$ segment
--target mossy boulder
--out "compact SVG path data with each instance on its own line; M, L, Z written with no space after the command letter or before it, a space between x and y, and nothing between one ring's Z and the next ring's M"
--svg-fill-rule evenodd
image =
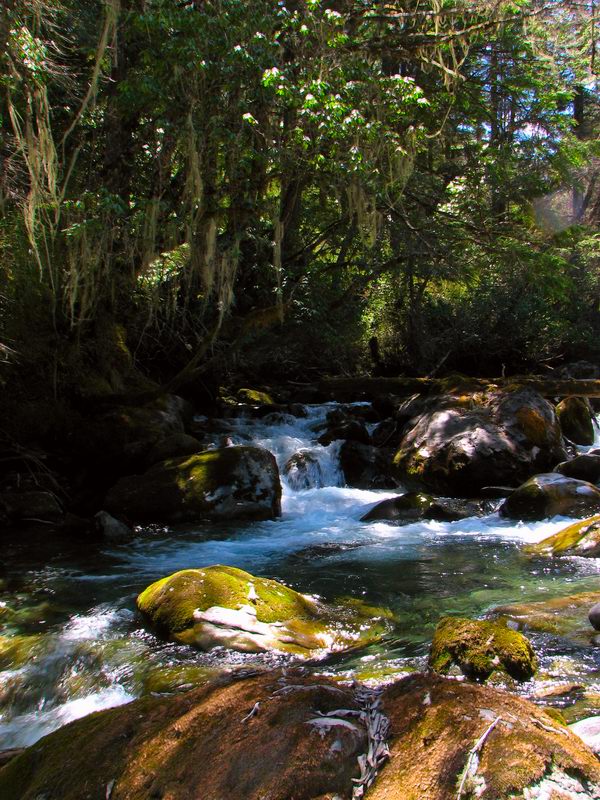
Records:
M254 405L273 406L275 403L271 395L266 392L254 389L243 388L238 390L237 395L239 402Z
M558 515L573 516L581 516L600 511L600 489L590 483L563 476L557 473L544 473L533 477L516 489L505 501L499 509L500 515L511 519L530 520L540 520Z
M454 663L469 678L479 681L484 681L496 670L502 671L518 681L528 680L534 675L537 667L536 658L530 643L522 634L508 627L505 620L484 621L457 617L443 617L437 626L432 643L429 659L429 667L436 672L445 674Z
M487 505L484 501L471 501L454 498L438 498L422 493L411 492L394 498L385 499L360 518L364 522L381 520L405 524L420 520L455 521L474 516L480 516L491 510L491 505Z
M137 605L159 634L179 642L207 650L218 645L245 652L278 651L306 657L317 651L339 650L376 639L387 629L386 619L392 616L387 610L373 608L355 600L347 600L331 606L299 593L273 580L257 577L234 567L216 565L200 569L183 570L152 584L137 597Z
M589 518L566 527L560 531L536 544L525 547L526 551L532 554L552 556L561 555L600 557L600 514Z
M388 742L390 758L365 796L365 800L510 800L588 800L600 797L600 764L589 748L576 736L540 708L520 697L475 684L446 679L430 673L413 675L395 683L383 693L381 710L390 720L391 736Z
M522 388L507 392L495 392L489 395L478 394L469 398L455 397L440 398L436 406L427 410L411 422L394 457L394 464L399 478L414 488L428 488L440 493L469 497L490 485L512 485L527 478L534 472L552 468L566 457L560 428L553 407L533 390Z
M600 481L600 455L594 454L581 454L570 460L559 463L556 467L554 471L568 477L586 481L596 484Z
M245 446L216 449L179 459L168 460L155 465L144 474L123 477L109 492L104 505L110 513L138 522L168 522L193 521L201 519L218 520L243 519L272 519L280 515L281 486L275 457L265 449Z
M516 628L520 630L547 633L561 636L581 644L589 645L590 639L595 633L588 620L588 614L591 607L596 603L600 602L600 592L588 591L562 597L549 598L545 600L510 604L497 607L492 612L492 616L506 618Z
M568 397L561 401L556 408L556 412L560 425L565 436L570 440L576 444L588 446L594 444L594 432L593 413L588 399L577 397Z

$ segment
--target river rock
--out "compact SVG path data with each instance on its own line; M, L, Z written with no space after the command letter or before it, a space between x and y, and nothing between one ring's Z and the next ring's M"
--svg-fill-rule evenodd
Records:
M378 638L385 629L390 612L366 606L359 601L346 602L336 606L326 605L272 580L257 577L233 567L214 566L180 571L149 586L137 599L137 606L160 634L170 639L207 650L219 645L245 652L283 652L307 657L317 651L337 650Z
M132 530L122 522L111 515L104 511L98 511L94 517L96 531L108 541L116 544L125 543L131 541L134 535Z
M344 477L346 485L354 488L365 489L392 489L399 487L399 482L394 473L392 462L393 451L361 444L353 441L345 441L340 450L340 464Z
M595 557L600 556L600 514L568 526L560 531L536 544L525 547L526 551L532 554L553 556L560 555Z
M502 671L520 682L532 677L537 668L536 658L530 643L522 634L508 627L505 620L488 621L454 617L445 617L440 620L433 637L429 659L429 667L439 673L446 673L453 664L457 665L466 677L478 681L484 681L496 670Z
M283 472L290 487L295 491L307 490L313 488L319 488L323 486L323 477L320 464L316 456L307 450L303 450L296 453L286 462Z
M590 630L588 615L590 607L600 602L600 591L579 593L562 597L549 598L545 600L510 604L497 607L490 613L492 617L506 618L512 626L519 630L546 633L563 637L580 644L590 645L590 637L594 632Z
M505 501L499 509L501 515L510 519L531 520L540 520L558 515L573 516L580 516L600 511L600 489L587 482L565 477L557 473L546 473L535 476L516 489Z
M568 461L562 462L553 470L565 476L586 481L596 484L600 481L600 455L587 453L579 455Z
M187 458L168 460L155 465L144 474L124 477L110 490L106 498L105 507L110 513L138 522L177 522L181 521L243 519L257 520L274 518L280 515L281 488L278 469L274 456L263 448L242 446L205 451Z
M583 398L577 397L568 397L561 401L556 408L556 413L564 435L575 444L588 446L594 444L594 430L593 413L589 401Z
M363 423L357 420L351 420L347 422L329 427L318 439L319 444L326 446L337 440L342 440L356 442L365 445L370 445L371 439L366 427Z
M588 618L590 623L594 629L600 631L600 603L596 603L588 612Z
M157 463L170 459L187 456L200 452L204 449L200 441L196 438L188 434L179 432L172 434L165 438L158 441L152 448L148 454L146 462L148 467L150 467Z
M53 493L45 491L13 491L0 494L0 509L6 516L9 523L17 523L23 521L38 521L50 523L57 523L62 521L64 517L64 511Z
M115 800L147 800L152 797L179 800L325 800L365 796L365 800L456 800L461 785L461 799L511 800L585 800L600 797L600 766L594 753L572 731L557 724L544 710L517 696L473 684L461 683L432 674L414 674L387 687L379 697L320 676L308 676L289 670L266 673L243 680L227 678L178 695L142 698L129 704L89 715L59 729L23 752L0 771L0 796L5 800L76 800L111 797ZM379 763L378 775L369 766L368 760Z
M393 419L386 419L376 426L371 436L372 444L377 447L398 447L400 444L403 427Z
M551 469L560 461L566 459L561 430L552 406L536 392L526 387L510 392L495 392L490 395L474 395L468 398L441 398L434 409L425 411L411 423L394 458L394 463L400 479L418 486L425 486L443 494L470 496L489 485L513 485L544 469Z
M382 520L401 523L409 523L420 520L455 521L474 516L481 516L491 510L491 504L487 504L483 501L473 501L451 498L437 498L427 494L411 492L394 498L386 499L379 503L362 517L360 521L364 522Z

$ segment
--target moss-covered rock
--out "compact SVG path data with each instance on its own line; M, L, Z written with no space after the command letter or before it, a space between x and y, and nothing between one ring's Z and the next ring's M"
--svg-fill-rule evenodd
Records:
M424 412L410 423L393 461L399 478L415 488L427 487L441 493L470 497L489 485L512 485L535 472L553 468L557 462L566 458L560 429L552 406L533 390L520 388L513 391L494 392L489 395L471 396L467 404L461 396L440 398L435 407Z
M266 392L254 389L243 388L238 390L237 395L239 402L254 405L262 405L273 406L275 403L271 395Z
M588 611L595 603L600 602L600 592L591 591L540 601L517 603L497 607L492 611L493 616L507 618L518 630L549 633L562 636L576 642L589 645L590 639L595 633L588 620Z
M441 678L433 674L415 674L389 687L383 694L382 710L391 722L390 758L365 796L365 800L507 800L590 800L600 797L600 765L593 753L573 734L549 716L544 710L521 698L483 686Z
M539 520L557 515L580 516L600 511L600 489L590 483L566 477L556 473L545 473L531 478L515 490L505 501L499 509L501 515L510 519Z
M456 617L445 617L438 623L432 643L429 660L429 668L444 675L453 664L457 665L466 676L476 681L485 681L495 670L499 670L520 681L526 680L532 677L537 667L536 658L530 643L522 634L509 628L505 620L485 621Z
M483 501L470 501L453 498L438 498L422 493L411 492L394 498L390 498L379 503L362 517L361 521L370 521L383 520L400 523L409 523L420 520L455 521L474 516L479 516L491 511L491 504L487 504Z
M367 606L360 601L346 600L335 606L326 605L299 593L273 580L257 577L237 568L217 565L200 569L183 570L154 583L137 597L138 607L160 634L176 641L205 649L220 646L247 652L278 651L306 657L315 651L337 650L377 639L386 630L386 618L392 617L388 611Z
M561 401L556 408L556 413L563 432L566 437L576 444L583 445L592 445L594 441L594 432L593 413L589 401L583 398L577 397L568 397Z
M11 670L18 669L34 659L44 651L46 644L42 635L16 635L14 636L0 636L0 670Z
M536 544L527 546L525 550L532 554L552 556L559 555L570 555L594 557L600 556L600 514L589 518L566 527L560 531Z
M265 449L254 447L227 447L197 454L187 458L168 460L154 466L142 475L134 475L123 478L110 490L106 498L105 507L111 513L140 522L166 521L171 522L204 519L222 520L227 519L272 519L280 514L281 487L275 457Z

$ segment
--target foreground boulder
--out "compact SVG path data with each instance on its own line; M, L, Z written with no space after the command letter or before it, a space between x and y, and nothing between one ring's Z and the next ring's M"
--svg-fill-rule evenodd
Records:
M352 645L363 644L378 638L386 629L386 619L392 615L385 610L372 608L358 601L345 601L336 606L326 605L270 579L256 577L240 569L226 566L212 566L207 568L183 570L154 583L137 597L138 607L160 634L170 639L207 650L220 645L243 652L283 652L305 657L320 651L339 650Z
M241 519L263 520L276 518L280 513L281 488L278 469L274 456L264 448L245 447L228 447L207 451L185 458L168 460L155 465L144 474L124 477L110 490L106 498L105 507L110 513L138 522L177 522L203 519L216 520Z
M149 697L118 708L92 714L49 735L0 769L0 796L5 800L80 800L88 798L119 800L226 800L328 800L364 797L368 800L452 800L476 797L486 800L532 800L574 798L581 800L600 797L600 766L594 754L576 735L561 727L540 708L520 698L480 686L461 683L430 674L415 674L390 686L378 697L371 692L345 687L329 679L277 671L241 680L216 683L170 697Z
M560 425L565 436L574 443L580 445L588 446L594 444L594 430L593 413L589 401L580 397L568 397L561 401L556 408L556 412Z
M523 388L512 392L475 396L468 398L442 398L435 409L425 411L411 423L394 458L394 463L400 478L415 485L428 487L438 492L470 497L488 485L513 485L528 478L531 474L552 468L566 457L561 430L552 406L534 390Z
M535 476L516 489L505 501L499 509L501 515L508 518L533 521L548 518L557 515L580 516L600 511L600 490L592 484L563 476L557 473L546 473Z
M422 520L429 520L451 522L474 516L481 516L491 511L492 505L481 501L470 501L453 498L441 498L421 493L410 492L394 498L390 498L379 503L362 517L360 521L387 521L404 524Z
M526 551L532 554L552 556L561 555L600 557L600 514L587 519L569 526L536 544L525 547Z
M445 617L438 623L430 650L429 665L434 671L445 674L453 664L457 665L466 677L479 681L484 681L496 670L504 672L516 680L521 681L527 680L534 675L537 667L536 658L530 643L522 634L507 627L505 620L490 621L474 620L457 617Z

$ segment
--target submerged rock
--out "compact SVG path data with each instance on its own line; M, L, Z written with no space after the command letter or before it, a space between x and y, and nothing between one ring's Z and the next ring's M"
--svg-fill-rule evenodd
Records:
M455 521L475 516L480 516L490 512L493 504L489 504L484 501L470 501L452 498L437 498L427 494L411 492L394 498L390 498L379 503L366 514L362 516L360 521L368 521L385 520L402 524L422 520L449 521Z
M316 456L307 450L302 450L292 455L285 465L283 472L291 489L295 491L306 490L313 488L321 488L323 485L323 477L320 464Z
M600 515L597 515L573 524L536 544L527 546L524 550L532 554L553 556L562 555L596 557L600 556Z
M431 674L414 674L387 687L380 696L343 686L327 678L277 671L241 680L220 681L169 697L149 697L115 709L98 712L61 728L16 757L0 771L0 796L5 800L75 800L110 797L116 800L147 800L152 797L179 800L325 800L365 796L365 800L452 800L476 797L486 800L541 800L545 798L598 798L600 790L600 766L593 752L575 734L557 724L546 712L526 700L489 688L450 680Z
M534 472L552 468L566 457L560 428L553 407L533 390L523 388L510 392L498 392L488 396L480 395L469 398L466 404L462 398L441 398L436 408L424 412L411 423L394 458L394 463L400 479L444 493L472 496L485 486L511 484L526 479Z
M556 408L556 412L560 425L565 436L574 443L580 445L592 445L594 442L594 431L593 412L588 400L580 397L568 397L561 401Z
M280 514L281 488L278 469L274 456L264 448L245 447L229 447L208 451L186 458L169 460L156 465L142 475L134 475L123 478L110 490L106 498L105 507L110 512L137 522L215 520L238 519L272 519Z
M237 568L225 566L212 566L205 568L180 571L149 586L137 599L138 607L160 634L176 641L208 650L219 645L245 652L277 651L306 656L316 651L337 650L378 638L386 630L386 619L392 615L388 611L367 606L359 601L345 601L336 606L325 604L295 591L275 581L254 576Z
M507 618L512 625L520 630L548 633L562 636L576 642L589 645L590 641L590 635L594 633L590 628L588 621L588 613L591 606L600 601L600 592L584 592L576 594L540 601L517 603L497 607L492 611L492 615Z
M457 665L466 677L479 681L484 681L496 670L504 672L518 681L528 680L535 674L537 663L531 644L522 634L508 627L505 620L488 621L454 617L444 617L438 624L433 638L429 659L429 667L438 673L446 673L453 664Z
M557 515L580 516L600 511L600 489L587 482L565 477L557 473L546 473L535 476L516 489L505 501L499 509L501 516L523 520L540 520Z

